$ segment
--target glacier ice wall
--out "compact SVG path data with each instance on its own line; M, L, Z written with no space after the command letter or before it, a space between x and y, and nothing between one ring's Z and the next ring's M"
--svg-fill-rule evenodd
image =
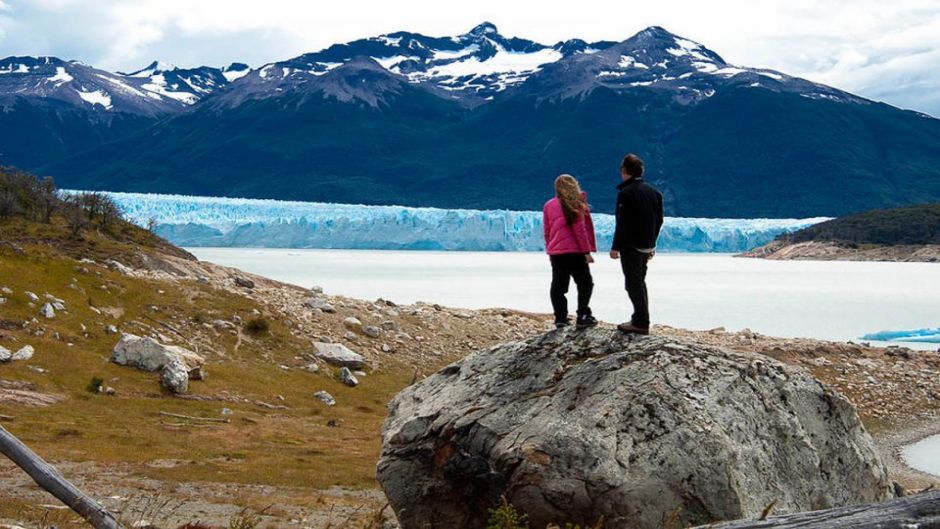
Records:
M109 193L131 221L145 226L152 219L157 233L177 245L195 247L262 247L295 248L464 250L487 251L536 251L544 249L540 212L499 210L456 210L416 207L355 205L268 200L129 193ZM823 218L799 219L732 219L666 218L659 244L659 250L693 252L740 252L765 244L784 232L793 231L827 219ZM609 247L614 225L614 216L598 214L595 219L599 251Z
M915 342L940 343L940 328L925 328L921 329L893 331L882 331L865 335L860 339L867 340L882 341Z

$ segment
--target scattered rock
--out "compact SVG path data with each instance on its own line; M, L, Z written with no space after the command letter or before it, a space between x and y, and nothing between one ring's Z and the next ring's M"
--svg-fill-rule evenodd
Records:
M390 331L395 330L397 329L397 325L395 321L389 320L387 321L382 322L381 327L383 330Z
M5 297L0 297L0 305L5 304L6 304L7 300Z
M118 330L116 326L110 324L106 326L105 330L107 334L117 334Z
M314 355L330 364L342 367L348 367L354 369L358 369L364 366L364 358L359 354L354 352L342 344L315 342L314 344L315 350Z
M880 501L891 496L890 480L873 442L849 401L801 370L754 353L740 353L664 336L630 337L605 328L582 331L554 331L523 342L514 342L476 353L403 390L389 405L377 477L403 527L483 528L486 524L477 506L497 504L501 495L527 515L533 527L544 527L550 522L594 523L603 515L606 529L659 529L673 515L677 528L724 519L756 518L774 501L778 512L793 512Z
M34 348L29 345L25 345L12 355L11 360L16 361L23 361L28 360L32 358L34 354Z
M319 364L315 363L310 363L306 365L305 365L303 369L307 371L312 373L316 373L319 372L320 368Z
M317 294L322 294L324 290L321 286L314 285L309 289L312 293Z
M325 391L320 390L320 391L315 392L313 396L328 406L333 406L336 404L336 400L332 395Z
M45 303L42 307L40 311L41 315L48 319L52 319L55 318L55 309L51 303Z
M0 345L0 362L10 362L12 359L12 353L6 348Z
M220 413L224 416L228 416L233 415L233 411L229 408L225 407L223 407Z
M25 294L28 299L34 302L38 302L40 300L39 296L34 293L30 291L25 291Z
M188 391L189 371L186 365L181 360L175 359L163 366L161 374L161 383L164 388L175 394L184 394Z
M251 289L255 288L255 284L252 280L239 276L235 276L235 284L244 288Z
M117 271L123 275L130 275L134 270L117 261L112 259L105 262L106 265L110 268Z
M8 287L7 287L3 286L5 287L0 287L0 292L1 292L6 295L11 295L13 294L13 290Z
M335 313L336 311L334 307L329 303L319 298L313 297L308 299L304 302L304 306L314 309L319 310L325 313Z
M175 360L182 362L186 368L187 372L201 368L204 363L204 359L196 353L182 347L162 344L151 338L137 336L125 332L112 350L111 361L117 364L134 367L146 371L157 371Z
M349 330L357 333L362 331L362 322L358 319L354 317L348 317L343 320L343 325Z
M339 381L348 386L353 387L357 386L359 383L358 379L353 375L349 368L345 367L341 367L339 374Z
M365 326L362 330L363 334L369 337L374 338L378 338L381 334L382 330L380 328L373 326Z

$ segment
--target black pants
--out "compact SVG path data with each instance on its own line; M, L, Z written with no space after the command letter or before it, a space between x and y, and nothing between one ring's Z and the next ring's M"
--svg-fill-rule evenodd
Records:
M648 255L633 248L627 248L620 252L621 265L625 280L625 288L632 303L634 310L631 320L632 324L639 327L648 327L650 323L648 293L645 279L647 272Z
M577 286L578 294L578 304L577 315L591 315L589 304L594 285L589 266L584 254L576 254L563 254L550 256L552 268L552 281L550 291L550 295L556 322L567 322L568 312L568 307L566 295L572 278Z

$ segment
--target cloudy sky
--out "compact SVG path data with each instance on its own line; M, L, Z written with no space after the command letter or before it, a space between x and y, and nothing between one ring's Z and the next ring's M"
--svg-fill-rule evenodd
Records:
M704 44L734 64L772 68L835 86L877 100L940 116L940 0L729 0L701 1L635 0L547 2L543 0L474 0L454 3L412 0L348 0L324 2L289 0L0 0L0 55L50 55L79 60L109 70L134 70L156 58L179 66L222 65L237 61L255 66L323 48L331 44L403 29L435 36L461 34L485 19L496 24L504 35L525 37L548 44L574 37L590 40L622 40L653 24Z

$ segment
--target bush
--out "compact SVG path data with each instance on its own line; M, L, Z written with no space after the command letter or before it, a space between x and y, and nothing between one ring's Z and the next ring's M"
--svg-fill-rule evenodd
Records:
M94 376L86 387L86 391L96 394L100 392L102 387L104 383L104 380L96 376Z
M270 324L266 318L262 317L255 317L248 320L244 325L245 332L251 335L256 336L267 334L270 329Z
M489 517L487 529L529 529L529 525L527 519L527 515L519 513L514 506L510 504L505 497L501 497L501 505L494 509L489 510Z

